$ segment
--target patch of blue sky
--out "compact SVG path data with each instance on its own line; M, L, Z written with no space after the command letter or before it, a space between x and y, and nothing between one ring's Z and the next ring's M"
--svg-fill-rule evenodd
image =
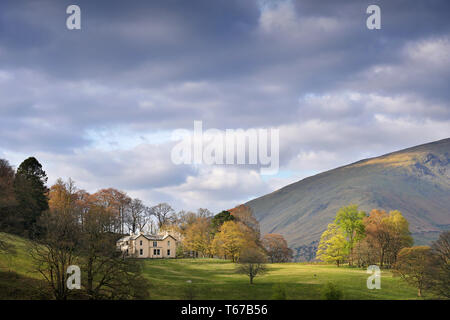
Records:
M85 138L91 141L90 148L106 151L119 150L128 150L142 144L160 145L171 141L172 130L163 130L144 132L137 132L124 128L116 127L114 128L92 129L86 131Z

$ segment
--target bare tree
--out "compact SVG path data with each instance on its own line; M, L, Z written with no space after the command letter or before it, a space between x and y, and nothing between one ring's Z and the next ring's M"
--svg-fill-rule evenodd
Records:
M253 284L253 280L257 275L261 275L267 272L265 261L266 263L266 257L260 249L252 247L248 247L241 253L236 269L236 273L244 274L248 276L251 284Z
M209 210L206 208L199 208L197 211L197 216L201 218L208 218L213 216L213 213Z
M153 216L155 216L158 222L158 228L161 228L160 229L166 224L174 221L175 216L175 212L171 206L169 204L165 203L161 203L155 206L154 206L150 209Z
M71 265L76 265L79 261L76 252L76 247L78 243L79 227L75 217L68 212L59 212L53 210L45 212L37 224L41 227L44 234L39 241L33 242L30 248L29 252L34 264L35 268L43 277L51 289L53 295L56 300L66 300L71 292L66 285L67 277L68 279L67 268Z
M138 230L143 230L148 222L149 218L149 212L147 207L143 203L140 199L134 198L136 199L132 199L129 205L129 209L127 219L128 229L134 233Z
M98 208L88 214L83 231L81 235L80 250L82 265L82 269L84 273L82 284L89 299L122 299L137 298L142 299L147 297L146 280L141 277L141 272L139 262L132 259L125 259L120 251L116 250L117 235L105 231L105 226L109 222L108 213L102 208Z

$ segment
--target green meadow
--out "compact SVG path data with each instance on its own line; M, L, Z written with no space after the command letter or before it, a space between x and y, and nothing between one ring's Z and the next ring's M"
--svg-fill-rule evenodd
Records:
M282 288L286 295L286 299L321 299L324 286L329 282L336 284L342 291L344 299L417 299L416 290L388 271L382 271L381 284L381 290L369 290L366 286L366 282L369 275L362 269L319 264L291 263L268 264L266 274L256 277L252 286L247 276L234 273L235 265L229 261L217 259L173 259L171 260L142 260L144 276L150 281L150 299L234 299L238 300L255 299L272 299L276 288ZM0 232L0 239L14 246L14 254L8 254L0 253L0 299L20 299L39 298L36 287L44 285L42 278L33 268L32 262L27 253L29 242L22 238Z
M268 264L268 269L266 274L255 278L254 284L250 286L248 277L234 273L235 266L232 262L216 259L175 259L173 260L144 260L144 274L151 281L150 299L184 299L188 298L201 299L235 299L239 300L254 299L272 299L274 292L274 287L281 287L285 290L287 299L321 299L321 293L325 284L332 281L343 291L344 299L417 299L417 290L404 283L399 277L393 277L391 272L382 270L381 289L377 290L367 290L366 282L369 275L363 269L317 264L290 263Z

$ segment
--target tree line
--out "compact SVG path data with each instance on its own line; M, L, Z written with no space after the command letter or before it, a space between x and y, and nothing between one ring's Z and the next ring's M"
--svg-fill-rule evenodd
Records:
M331 222L321 237L319 244L316 258L323 261L334 263L338 266L344 263L361 267L377 264L381 267L393 265L396 261L399 252L402 248L411 246L414 243L409 230L409 223L397 209L388 213L384 210L374 209L367 215L364 211L360 211L357 205L350 205L339 209L332 224Z
M441 234L439 239L430 246L413 246L413 240L409 228L409 224L400 211L396 210L388 212L378 209L374 209L368 214L358 209L358 205L349 205L339 209L333 222L329 224L321 236L317 252L316 259L337 265L348 264L349 266L366 267L370 265L377 265L382 268L392 268L395 275L398 275L418 289L418 296L422 296L422 292L426 290L438 297L449 298L450 292L450 232L445 232Z
M266 234L262 238L258 221L254 216L251 208L245 205L240 205L232 209L223 211L215 215L202 215L189 212L183 214L183 218L174 223L170 224L165 227L175 233L181 241L178 250L178 255L185 257L216 257L225 259L229 259L234 262L239 262L242 256L245 251L260 251L261 255L265 257L272 262L286 262L291 260L293 254L286 241L281 234Z

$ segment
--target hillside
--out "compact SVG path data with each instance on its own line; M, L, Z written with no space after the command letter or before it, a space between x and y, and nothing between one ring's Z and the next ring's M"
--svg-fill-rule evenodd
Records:
M312 250L316 246L321 234L332 220L340 207L353 203L368 211L374 208L389 210L399 209L408 220L416 244L428 243L436 238L439 232L450 228L450 138L394 152L378 157L363 160L310 177L289 185L274 192L250 201L246 204L254 210L254 214L260 222L262 233L280 233L285 236L290 246L306 259L310 259L313 254Z
M20 237L6 233L0 232L0 241L7 246L8 250L0 250L0 300L7 299L50 299L51 297L41 276L34 268L30 257L28 253L28 249L31 243L30 241Z

